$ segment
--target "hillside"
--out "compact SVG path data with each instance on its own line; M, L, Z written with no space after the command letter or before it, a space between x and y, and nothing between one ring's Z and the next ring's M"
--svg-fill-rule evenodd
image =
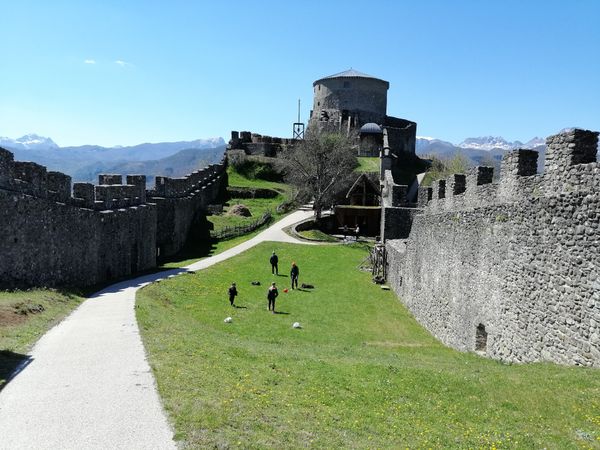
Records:
M168 170L159 173L158 169L172 169L172 176L178 176L190 172L199 167L202 160L208 163L217 162L221 156L215 156L218 152L223 153L225 144L222 138L199 139L191 141L187 141L152 143L145 143L133 146L104 147L93 145L88 145L69 147L59 147L52 139L32 134L16 139L11 139L4 137L0 137L0 146L14 153L15 159L23 161L32 161L45 166L49 170L55 170L71 175L74 181L94 182L98 179L92 175L103 172L110 171L116 173L142 173L153 177L157 175L168 175ZM154 164L148 162L162 160L185 150L190 152L176 157L172 160ZM127 165L128 162L140 162L140 165ZM203 150L207 152L205 156L201 156ZM196 157L190 154L196 152ZM186 159L189 164L185 165Z
M225 148L224 146L214 148L202 149L192 148L181 150L174 154L158 160L134 161L118 161L102 162L98 161L78 169L72 174L74 180L95 183L98 179L98 174L104 173L119 174L143 174L147 175L147 185L150 186L154 184L154 180L156 176L180 177L189 174L195 170L220 161L223 156Z

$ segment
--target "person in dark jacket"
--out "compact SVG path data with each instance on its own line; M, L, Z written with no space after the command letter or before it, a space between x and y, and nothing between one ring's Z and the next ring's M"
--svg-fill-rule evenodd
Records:
M268 310L272 312L273 313L275 313L275 301L278 295L278 291L275 282L272 282L271 286L269 288L267 293L268 305Z
M299 269L295 262L292 262L292 265L290 273L291 283L291 288L294 289L294 285L297 289L298 285Z
M275 252L274 250L270 258L270 263L272 267L272 274L274 274L278 275L278 257Z
M228 293L229 295L229 299L231 306L235 306L234 304L234 300L235 298L238 294L238 292L236 288L236 284L234 281L229 288Z

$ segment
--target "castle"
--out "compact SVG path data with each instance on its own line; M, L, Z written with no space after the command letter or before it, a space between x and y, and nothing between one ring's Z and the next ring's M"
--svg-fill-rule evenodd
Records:
M480 166L433 183L432 187L420 187L416 174L425 169L415 154L416 123L386 115L388 82L352 70L316 80L309 128L357 134L360 155L380 154L380 235L386 258L384 265L387 282L423 326L444 343L460 350L474 350L493 358L514 362L550 361L559 363L600 367L600 165L597 161L598 132L575 129L548 137L544 173L537 174L537 151L517 150L504 155L499 181L493 182L493 168ZM72 284L86 286L156 267L157 257L169 256L180 250L192 228L202 222L207 206L217 200L227 185L226 160L180 179L157 177L155 189L146 190L144 175L127 176L101 175L97 186L85 183L72 184L69 176L32 163L14 161L11 153L0 148L0 220L3 243L0 265L0 287ZM283 146L294 145L294 140L233 131L229 147L253 155L276 156Z
M394 154L415 155L416 123L411 121L387 115L387 92L389 88L389 82L351 69L340 73L321 78L313 82L313 108L310 112L308 130L338 132L348 134L355 134L358 140L359 156L378 156L384 148L384 134L387 135L387 146ZM275 157L282 147L293 145L293 139L266 136L246 131L233 131L227 150L242 149L248 154Z
M336 227L345 225L353 228L358 225L363 232L371 236L382 235L391 238L406 237L415 210L418 184L415 176L418 170L425 170L427 164L415 155L416 133L417 124L412 121L387 115L387 94L389 82L352 69L321 78L313 82L313 108L310 112L308 132L333 132L346 134L354 138L358 151L357 156L382 156L380 174L387 173L387 177L381 180L381 188L398 192L408 185L403 193L404 202L382 203L382 208L377 207L380 202L356 202L351 199L353 186L348 193L349 205L337 205L336 210ZM274 157L284 148L295 144L293 139L264 136L257 133L232 131L227 151L242 151L247 155ZM361 198L366 196L365 182ZM377 198L381 189L377 187ZM404 227L398 227L398 223L403 223Z
M155 189L146 190L146 177L142 175L128 175L124 183L121 175L99 175L99 186L87 183L71 183L71 177L59 172L47 171L45 167L32 162L15 161L11 152L0 148L0 221L2 241L2 256L0 260L0 288L69 285L88 286L123 277L156 267L157 259L173 255L181 249L193 227L207 226L204 219L207 206L222 196L227 185L226 160L181 178L156 177Z

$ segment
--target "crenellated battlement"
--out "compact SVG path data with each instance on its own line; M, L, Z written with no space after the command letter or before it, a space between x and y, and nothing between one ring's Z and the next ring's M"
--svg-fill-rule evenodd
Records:
M207 228L204 218L207 206L218 200L225 190L227 179L225 158L219 163L194 172L183 178L157 177L157 188L146 191L146 175L130 175L100 174L97 186L90 183L72 183L71 177L61 172L49 171L41 165L31 162L15 161L12 153L0 147L0 232L5 238L2 257L0 261L0 287L29 286L46 286L66 284L85 286L136 273L156 266L157 257L171 256L182 248L192 227Z
M538 151L526 149L519 149L508 153L502 158L499 182L492 182L494 168L481 166L473 167L465 174L453 174L449 178L433 181L431 188L431 195L427 193L427 188L420 188L424 193L419 196L420 206L426 206L425 212L432 212L476 207L520 201L527 199L558 196L562 193L589 192L600 190L600 164L596 162L596 156L598 141L598 132L576 129L550 136L547 140L548 149L546 154L545 173L537 174Z
M431 187L420 187L418 198L421 208L416 210L407 238L386 240L387 282L403 301L417 320L444 343L460 350L484 352L488 357L515 362L551 361L564 364L600 367L600 319L598 298L600 273L600 231L598 227L598 214L600 210L600 165L596 160L598 132L577 129L564 131L547 139L547 152L544 174L536 174L538 153L523 148L506 154L502 160L499 180L494 182L492 167L473 167L464 174L457 174L433 182ZM397 223L396 227L403 230L404 223Z
M89 183L72 183L71 177L61 172L49 171L45 167L33 162L15 161L12 153L0 147L0 189L17 192L53 202L57 202L94 210L109 210L129 207L146 203L146 175L127 175L127 184L123 184L123 179L122 175L106 174L99 175L99 184L95 186Z
M49 171L43 166L33 162L15 161L12 153L0 147L0 188L18 192L39 198L73 205L77 207L96 210L109 210L125 208L145 204L148 197L179 198L199 194L217 180L227 170L225 157L221 162L193 172L185 177L177 178L157 176L155 189L146 191L146 175L129 175L125 176L126 184L123 183L123 176L119 174L99 174L98 185L87 183L71 183L71 177L61 172Z
M231 138L228 144L227 150L232 150L241 149L247 154L258 155L270 157L275 157L284 147L292 145L296 142L294 139L267 136L247 131L231 131Z
M156 177L154 190L148 191L148 196L152 197L167 198L181 198L197 194L220 178L226 169L226 160L225 158L218 164L213 164L203 169L193 172L186 177L174 178L159 176Z
M61 172L49 171L47 174L47 178L48 198L53 201L63 203L67 203L72 200L71 189L71 177Z

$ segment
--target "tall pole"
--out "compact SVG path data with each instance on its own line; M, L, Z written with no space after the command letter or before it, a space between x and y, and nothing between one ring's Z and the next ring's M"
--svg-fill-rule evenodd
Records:
M304 139L304 124L300 122L300 118L301 116L300 112L301 108L301 99L298 99L298 117L297 122L293 124L293 139Z

